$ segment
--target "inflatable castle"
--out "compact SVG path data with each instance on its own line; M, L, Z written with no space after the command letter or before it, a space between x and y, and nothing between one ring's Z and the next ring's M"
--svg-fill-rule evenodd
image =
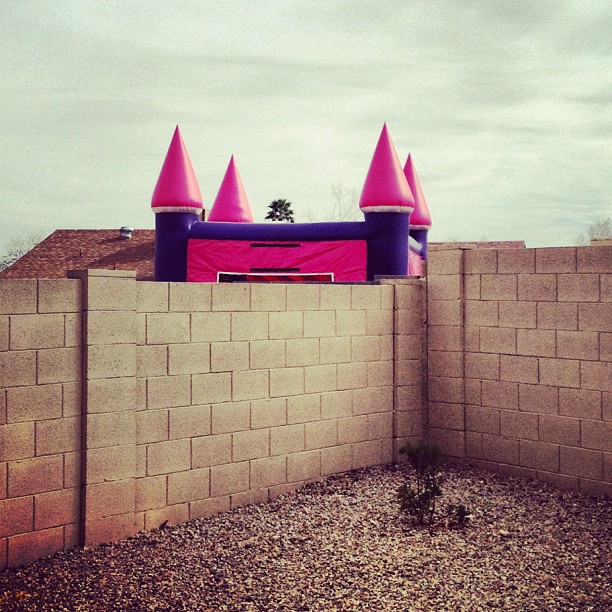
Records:
M175 131L152 197L152 209L156 216L155 281L204 282L357 282L373 281L378 276L421 275L421 261L427 260L427 235L432 220L410 154L403 169L385 123L378 141L359 202L365 221L310 223L254 223L250 205L233 155L207 219L203 221L203 202L198 182L178 126Z

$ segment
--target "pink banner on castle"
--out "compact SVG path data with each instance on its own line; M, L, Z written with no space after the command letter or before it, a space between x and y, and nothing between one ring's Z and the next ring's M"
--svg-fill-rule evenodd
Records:
M333 273L335 282L353 282L366 280L366 265L367 255L366 242L362 240L306 242L288 241L246 241L224 240L190 239L188 245L187 282L216 282L218 272L281 274Z

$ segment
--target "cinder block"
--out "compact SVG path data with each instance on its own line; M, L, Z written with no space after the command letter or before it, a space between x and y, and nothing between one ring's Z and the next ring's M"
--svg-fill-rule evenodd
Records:
M57 349L44 349L38 351L38 357L37 380L38 384L47 384L78 381L81 377L81 351L75 348L59 348Z
M499 327L536 328L536 303L524 301L499 301Z
M544 385L568 387L580 387L580 362L576 360L539 358L539 369L540 383Z
M463 278L463 287L464 299L469 300L481 300L481 278L479 274L466 274Z
M581 429L580 420L575 418L568 418L559 416L539 415L539 440L561 445L576 446L580 446L581 434Z
M34 279L2 279L0 282L0 314L37 313L37 281Z
M612 333L600 333L599 337L600 343L600 361L608 362L612 362Z
M212 285L207 283L175 283L173 282L168 284L169 292L169 309L172 311L192 312L201 311L210 311L212 303Z
M88 451L86 480L88 485L106 481L122 480L134 477L136 465L135 448L134 444L124 446L116 446L105 448L91 449Z
M319 345L320 349L319 358L321 364L338 363L346 363L351 361L351 337L336 337L334 338L321 338L319 341Z
M432 325L462 325L462 319L461 302L458 300L448 300L444 301L436 300L430 300L428 306L428 322Z
M525 467L552 472L559 472L559 447L554 444L549 444L542 442L524 440L520 440L519 444L520 448L520 465Z
M191 469L211 467L210 466L231 463L232 441L231 434L221 434L202 437L192 439Z
M209 492L210 477L208 468L194 469L184 472L173 473L168 475L168 505L173 505L208 498Z
M131 478L126 480L93 484L89 485L86 489L86 494L85 507L87 520L95 519L134 512L135 506L135 480Z
M430 428L430 442L439 446L443 455L452 457L465 458L465 433L462 431L450 430L446 429Z
M146 313L135 313L135 331L136 343L139 347L147 344L146 337Z
M559 408L559 389L553 386L523 384L519 384L519 407L521 411L534 412L541 414L558 414Z
M499 322L498 313L498 301L482 301L469 299L465 303L465 321L467 326L482 326L493 327L497 326Z
M348 471L352 469L352 449L351 445L345 445L341 446L337 446L321 449L321 476L327 476L333 474L339 474Z
M150 530L158 528L166 524L170 525L177 524L187 521L189 517L189 503L181 503L170 506L167 506L163 508L150 510L145 512L145 529Z
M428 344L429 350L456 351L461 351L463 348L462 327L458 326L430 326L428 329Z
M344 390L362 388L367 387L367 364L365 363L355 362L357 363L338 364L337 369L337 384L338 390Z
M229 341L231 337L231 324L230 313L226 312L194 312L191 316L191 342Z
M125 406L136 406L138 401L137 390L137 380L133 377L127 377L123 378L103 379L92 380L87 382L87 407L88 413L94 413L124 411Z
M283 339L300 338L304 337L304 313L300 311L291 311L287 312L269 312L269 335L270 339Z
M295 367L293 368L274 369L270 370L270 397L275 397L299 395L304 393L304 367Z
M612 421L612 393L608 392L602 392L603 416L604 421Z
M209 373L211 369L211 345L208 343L192 343L190 344L177 344L168 346L168 371L170 375ZM246 359L248 360L248 351ZM163 360L160 364L163 365Z
M270 447L271 455L284 455L304 450L305 446L305 426L302 424L296 424L279 427L271 428L270 433Z
M211 483L211 497L215 497L242 492L249 489L249 461L238 463L234 463L223 465L219 465L211 467L210 481Z
M482 401L482 405L496 408L511 409L517 409L519 405L518 383L508 382L483 380L481 384Z
M482 435L479 433L475 433L467 431L465 433L465 450L466 458L481 459L482 457Z
M274 288L269 286L256 288L255 285L246 284L216 283L211 286L212 296L212 310L222 312L260 310L274 310L263 306L274 306L273 302L278 301L284 292L282 287ZM251 289L253 289L253 299L251 305ZM266 293L265 289L273 290Z
M340 337L351 336L362 336L366 335L367 327L367 311L363 310L349 310L345 311L336 311L336 335ZM384 312L392 319L392 311L375 311L378 312Z
M194 501L189 504L189 518L192 519L214 515L220 513L230 511L230 496L221 496L219 497Z
M64 541L63 526L54 528L16 535L8 540L8 563L9 567L18 567L51 555L63 548Z
M536 273L576 273L576 247L556 247L554 248L539 248L535 250L536 256Z
M488 434L482 434L482 442L483 458L488 461L503 463L513 465L519 465L519 440Z
M419 359L423 357L424 353L424 334L418 334L408 335L398 334L393 336L392 340L395 340L393 359Z
M480 327L480 351L486 353L516 354L517 350L517 330L511 328Z
M380 361L376 362L369 362L367 365L367 378L369 387L380 387L393 385L393 361Z
M140 313L165 312L169 311L169 283L140 281L136 283L137 293L137 300L136 311Z
M468 274L493 273L497 273L497 264L498 250L492 249L475 249L465 251L464 256L464 272Z
M63 485L63 456L56 456L33 458L11 462L8 466L8 497L16 497L60 489Z
M285 340L268 340L266 341L253 341L249 342L250 366L253 369L283 368L286 364Z
M353 415L368 414L378 412L392 411L393 407L393 387L373 387L375 388L355 389L352 393L353 397L352 408Z
M604 391L612 391L612 362L592 362L582 361L580 366L581 374L581 388Z
M192 375L191 379L192 387L192 403L198 405L211 403L231 401L232 397L232 375L228 372L222 373L213 373Z
M70 524L78 523L80 515L80 489L77 487L68 489L64 489L47 493L43 493L35 496L35 522L34 529L39 530Z
M581 425L581 447L610 452L612 452L612 423L600 421L582 420Z
M350 391L338 391L334 392L326 393L321 394L321 419L336 419L350 416L352 408L352 395Z
M607 303L602 303L594 304L582 303L578 305L579 319L579 329L606 332L612 332L612 302Z
M469 353L464 354L465 364L465 376L469 378L497 380L500 378L500 356L493 353ZM507 357L502 355L502 358Z
M238 310L243 310L262 311L266 312L273 311L283 311L287 309L287 288L285 285L257 284L250 285L251 291L251 299L250 308L241 308Z
M559 391L559 414L579 418L592 419L597 420L602 418L602 395L600 391L583 389L571 389L561 388Z
M337 445L337 420L320 421L310 422L305 424L305 446L306 450L320 449Z
M462 270L462 261L464 253L461 249L449 249L447 250L435 250L430 252L428 262L428 275L451 274L460 274Z
M463 353L458 352L440 351L429 351L428 366L428 374L435 376L463 377Z
M287 483L286 456L276 456L254 460L250 462L250 489L260 489Z
M41 421L36 422L36 456L49 455L79 451L81 447L81 417L72 417ZM117 415L93 415L88 418L93 419L99 417L112 416L113 418ZM91 425L94 430L96 425Z
M139 512L152 509L165 507L167 498L167 477L163 475L153 477L139 478L135 480L135 511Z
M513 410L500 410L500 417L501 435L508 438L516 438L532 440L538 440L538 415L534 413L530 413Z
M372 440L353 444L352 447L353 458L352 459L353 469L358 469L382 464L382 447L381 440Z
M269 329L267 312L236 312L231 314L231 340L235 341L268 339Z
M9 345L12 350L21 350L45 348L55 348L64 346L64 316L60 314L26 314L22 315L14 315L10 317L10 326Z
M289 424L316 421L320 420L320 394L306 394L287 398L287 421Z
M137 306L137 285L134 271L107 270L88 270L83 274L87 280L88 304L89 310L130 310L135 311Z
M487 407L483 407L472 405L466 405L465 410L465 425L467 431L500 435L500 413L499 409Z
M87 313L87 342L89 345L98 344L127 344L136 342L137 318L133 311L128 312L106 311L93 311ZM162 318L165 315L155 315Z
M305 452L293 453L287 457L287 478L288 482L305 481L312 479L318 479L321 475L321 462L319 449Z
M186 343L190 341L190 315L186 313L155 313L146 315L146 334L147 344L161 344Z
M194 406L176 407L169 410L169 440L198 437L211 434L211 407L206 405Z
M351 285L338 285L332 284L330 285L322 285L320 288L320 306L321 310L347 310L351 308Z
M167 441L148 444L147 453L147 475L152 476L182 471L190 469L191 458L190 441L187 439Z
M458 378L440 377L429 376L429 398L430 402L438 402L463 403L464 399L463 386L463 379Z
M603 453L599 451L563 446L560 449L560 473L597 480L602 480L603 476Z
M480 345L480 327L464 327L463 342L463 350L471 352L478 352L481 350Z
M505 381L529 383L535 384L539 382L539 360L535 357L529 357L505 355L500 355L500 379Z
M189 375L175 376L153 377L147 379L147 408L153 409L165 408L175 406L183 406L191 404L191 383ZM196 377L194 375L194 403L207 403L207 400L203 401L196 400ZM210 374L203 374L202 377L215 376ZM197 387L200 391L199 383Z
M35 453L35 424L32 422L22 422L24 423L6 424L0 424L0 462L19 460L33 457ZM3 470L4 465L0 464Z
M480 405L481 403L481 380L465 379L464 387L465 399L465 404Z
M606 482L602 482L585 479L580 479L580 490L583 494L607 499L612 496L612 484Z
M372 336L378 335L380 336L393 334L393 310L370 310L366 312L366 327L365 334ZM337 324L340 325L341 317L337 316ZM351 311L354 312L361 312L359 311Z
M537 304L537 327L541 329L574 330L578 329L578 313L577 304L573 303L542 302Z
M320 310L320 286L315 284L306 285L290 284L286 286L287 300L287 310Z
M599 246L593 247L590 246L586 247L577 247L577 272L594 272L607 273L612 272L612 246Z
M337 389L337 382L336 365L330 364L326 365L308 366L304 368L304 387L305 393L317 393L329 391L333 391Z
M554 330L526 329L517 329L517 354L522 355L527 355L549 357L562 356L557 354L556 347L556 338Z
M7 389L7 420L9 423L40 420L60 417L62 413L62 387L58 384L53 385L43 385L11 388Z
M269 430L260 429L258 430L238 432L233 434L232 461L236 462L267 457L270 453L270 437Z
M369 439L368 422L367 415L361 415L359 416L354 416L344 419L338 419L338 442L340 445L365 441Z
M386 336L380 336L380 357L381 361L385 361L394 359L394 341L395 335L390 335Z
M239 401L251 399L264 399L269 397L269 373L265 370L255 370L253 371L241 371L233 372L232 377L232 397L234 401Z
M535 259L536 249L500 249L498 252L498 273L535 273Z
M556 275L550 274L518 274L518 299L529 301L557 301L557 279Z
M299 339L287 340L286 345L286 355L287 365L291 367L313 365L319 364L319 340L315 338L309 338L307 339Z
M599 274L562 274L558 276L558 298L559 302L597 302L599 299Z
M0 536L1 538L31 531L34 524L33 504L34 498L30 496L28 497L22 497L0 501Z
M137 365L136 344L114 344L112 345L96 345L88 347L87 356L87 374L89 379L104 378L117 378L136 375Z
M461 298L461 277L458 275L430 275L427 280L428 296L428 300L455 300Z
M141 377L164 376L168 374L168 347L163 345L145 345L137 347L137 376ZM176 345L179 346L191 346L189 345Z
M464 409L462 404L429 402L429 426L441 429L448 429L464 431L465 427Z
M608 274L600 275L600 298L601 302L612 302L612 275Z
M249 402L233 402L229 403L214 404L212 407L212 434L227 433L231 433L239 431L247 431L250 427L250 406Z
M287 423L287 411L285 398L276 398L272 399L264 399L251 402L251 429L259 429L273 427L283 425Z
M420 412L395 412L393 415L395 438L416 437L420 438L423 426L423 421Z
M0 316L0 351L7 351L9 348L9 316Z
M336 336L336 315L335 311L307 311L303 313L304 337L309 338L332 337Z
M423 388L419 385L414 385L410 386L402 386L396 389L396 410L409 411L420 411L422 406L423 398Z
M249 370L249 346L248 342L213 342L211 345L211 371L216 372L224 372L236 370Z
M380 285L351 285L351 308L356 310L381 309L382 305L381 303L382 289Z
M517 279L516 275L510 274L481 274L480 300L517 300Z
M57 313L80 312L82 304L81 293L81 282L77 280L59 279L39 279L38 284L38 312L43 313Z
M82 453L80 452L64 453L64 480L63 485L65 489L68 488L80 487L81 483L81 465Z
M394 310L394 334L418 334L423 333L425 324L423 320L414 313L414 311L406 310Z
M136 431L135 436L136 444L146 444L146 443L163 441L168 439L168 410L147 410L145 411L138 411L134 413Z

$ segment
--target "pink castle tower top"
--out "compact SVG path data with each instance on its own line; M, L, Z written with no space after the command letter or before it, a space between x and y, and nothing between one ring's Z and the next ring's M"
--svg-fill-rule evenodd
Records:
M198 182L178 125L173 136L152 197L151 207L154 213L174 212L199 214L204 206Z
M430 212L417 174L410 153L404 167L404 172L414 198L414 210L410 218L410 225L411 229L424 229L429 230L432 224Z
M247 196L233 155L232 155L227 169L216 198L209 214L207 221L214 222L253 222L253 216Z
M360 199L360 207L363 213L378 212L391 212L412 213L414 204L414 199L406 178L403 172L394 146L389 135L387 126L385 122L378 142L368 172Z

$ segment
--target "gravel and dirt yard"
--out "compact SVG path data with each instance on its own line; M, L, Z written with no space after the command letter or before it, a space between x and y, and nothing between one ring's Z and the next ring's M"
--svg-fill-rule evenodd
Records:
M412 471L404 465L359 470L309 485L269 503L240 508L228 513L142 534L119 543L91 549L63 552L23 568L0 573L0 610L109 610L302 611L334 610L393 611L426 610L559 610L612 610L612 502L554 488L544 484L505 477L462 466L445 465L441 511L450 503L467 505L472 517L464 528L446 526L444 520L432 528L415 527L399 510L395 491Z

